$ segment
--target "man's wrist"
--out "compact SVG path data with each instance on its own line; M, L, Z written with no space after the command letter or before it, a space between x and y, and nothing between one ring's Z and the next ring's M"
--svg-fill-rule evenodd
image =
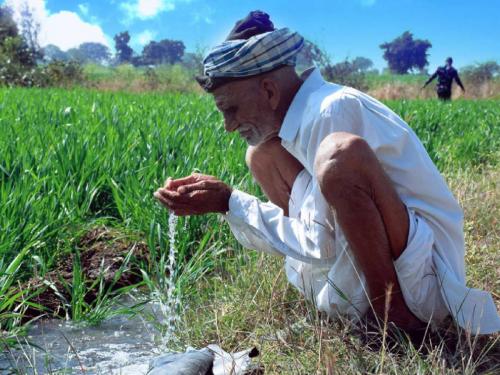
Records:
M226 187L224 197L224 205L222 211L219 211L223 214L226 214L229 210L229 204L233 189L231 186L226 185Z

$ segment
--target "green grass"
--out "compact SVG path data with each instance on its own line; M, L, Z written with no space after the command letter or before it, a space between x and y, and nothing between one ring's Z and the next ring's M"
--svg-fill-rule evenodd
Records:
M409 74L403 75L399 74L383 73L379 74L367 73L365 77L366 83L369 88L373 89L383 85L396 83L401 84L414 84L422 86L428 78L430 76L423 74Z
M0 331L8 331L10 336L19 325L19 311L12 315L8 310L16 301L27 306L31 290L18 296L16 285L34 275L43 276L64 258L78 255L77 239L85 228L102 223L124 233L133 233L147 243L151 251L150 260L138 264L146 276L145 284L151 291L162 290L168 245L168 213L153 199L152 194L168 176L183 176L195 171L215 175L231 185L260 196L260 192L250 177L244 162L245 144L236 136L224 133L222 120L210 97L196 94L110 93L79 89L70 91L54 89L0 89L0 291ZM190 305L181 318L186 322L181 335L185 344L200 345L209 341L219 341L229 350L255 342L264 349L266 367L272 373L300 364L304 374L313 372L327 360L333 360L342 368L380 372L397 367L376 368L376 356L358 348L341 323L328 327L286 282L280 260L261 256L241 248L216 214L203 217L183 218L179 221L177 239L179 269L175 275L185 303ZM421 101L395 101L387 103L414 128L440 170L444 172L453 188L467 210L471 208L470 193L477 195L472 205L475 219L467 221L466 232L470 252L467 259L473 266L469 271L471 282L493 289L498 297L498 279L495 275L498 243L498 222L490 212L498 212L498 186L490 183L497 178L500 143L500 102L491 100L443 103L433 100ZM103 288L94 304L84 303L84 290L72 288L72 299L67 302L68 315L75 319L96 323L113 314L111 307L118 295ZM298 322L304 327L301 332L288 332L283 340L266 342L265 338ZM410 351L407 356L415 359L414 366L402 361L406 369L428 368L418 355ZM81 287L81 274L76 273L73 280ZM495 207L484 208L488 202Z
M436 100L412 100L410 101L391 101L387 103L390 107L412 126L427 150L429 154L440 170L445 172L493 163L497 164L500 147L500 102L496 100L466 101L462 100L451 103L443 103Z
M147 242L153 254L149 263L140 265L156 284L162 281L156 262L166 255L168 213L153 198L152 194L164 181L167 176L182 176L198 170L217 175L232 184L247 188L249 180L243 161L244 147L241 140L223 134L221 120L208 97L148 94L144 95L110 94L89 91L39 90L1 90L0 95L1 111L0 126L2 130L0 138L0 217L0 253L4 266L0 272L5 272L9 263L19 254L23 254L15 278L22 281L34 274L42 275L54 267L60 259L77 253L76 240L82 229L97 220L106 222L110 226L137 233ZM185 290L194 277L210 269L211 256L201 259L192 255L202 253L216 244L222 247L237 246L225 226L221 226L216 215L196 217L181 220L180 226L189 228L178 232L179 263L191 271L178 281L186 284ZM69 302L71 318L83 319L82 312L93 313L81 304L83 291L72 287L73 303ZM206 237L208 227L210 236Z

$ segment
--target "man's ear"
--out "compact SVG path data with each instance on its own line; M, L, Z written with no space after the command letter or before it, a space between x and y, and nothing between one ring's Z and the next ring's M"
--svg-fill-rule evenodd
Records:
M264 96L272 110L276 110L280 102L281 94L280 89L275 80L268 78L263 78L260 83L260 90L262 95Z

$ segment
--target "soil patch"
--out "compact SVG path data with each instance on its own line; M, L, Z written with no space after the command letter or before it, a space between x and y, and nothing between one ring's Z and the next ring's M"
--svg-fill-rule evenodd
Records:
M43 307L46 311L42 311L34 306L30 306L24 315L24 319L30 319L41 316L63 317L67 314L71 304L71 292L74 286L73 268L80 269L81 279L85 285L84 301L91 304L96 298L101 282L105 289L115 290L125 286L134 285L142 280L138 265L141 260L147 260L149 250L146 244L116 230L102 226L86 232L80 239L77 244L75 253L60 260L55 268L42 277L33 277L22 286L23 290L39 291L30 301ZM132 253L129 261L124 265L128 252ZM80 264L79 268L74 266Z

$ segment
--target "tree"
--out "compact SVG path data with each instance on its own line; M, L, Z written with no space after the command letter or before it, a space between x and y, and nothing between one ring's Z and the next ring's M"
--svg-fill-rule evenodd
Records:
M297 61L296 63L299 70L303 70L310 67L314 65L322 69L329 65L330 65L330 58L326 52L324 51L314 43L306 39L302 48L297 57Z
M86 42L79 45L78 47L69 49L66 53L69 59L76 61L80 63L91 63L102 64L108 62L110 55L109 48L101 43L91 42Z
M24 0L21 6L20 13L21 17L20 21L20 25L21 33L27 45L29 51L35 61L43 58L43 51L39 45L39 41L40 23L36 20L32 10L29 6L28 1Z
M486 62L467 66L461 69L461 73L465 79L475 84L480 84L491 80L500 75L500 65L495 61L488 61Z
M78 47L74 47L67 50L67 55L71 61L75 61L79 63L85 62L84 61L84 57L79 48Z
M71 58L70 57L67 52L62 51L58 46L51 44L49 44L43 48L44 58L44 60L48 62L57 61L67 61Z
M142 54L142 58L143 64L148 65L169 64L173 64L177 62L180 62L184 54L185 46L183 42L174 40L165 39L158 42L152 41L146 45L143 49Z
M361 72L365 72L369 70L369 69L373 67L373 61L368 58L362 57L355 57L357 58L353 59L351 63L354 69L355 70Z
M413 34L407 31L392 41L381 44L379 48L385 50L383 57L388 63L390 70L395 73L402 74L406 74L412 69L416 68L422 71L428 64L428 55L427 50L433 46L428 40L413 39Z
M14 84L23 80L25 73L36 65L35 59L23 37L19 33L17 26L13 19L11 10L7 7L0 7L0 84Z
M16 24L12 16L12 12L10 8L6 7L0 7L0 46L4 42L6 38L10 37L13 38L18 36L18 29Z
M203 70L204 68L203 64L204 56L206 55L207 49L199 45L197 45L194 53L185 53L182 59L182 64L197 74L203 74Z
M329 64L322 69L322 73L327 80L362 90L367 88L365 81L365 71L373 64L368 64L368 62L372 63L368 58L358 57L351 61L347 59L339 63L333 64Z
M34 67L36 63L31 52L24 41L22 37L19 36L15 37L9 37L5 38L0 46L0 55L3 57L7 64L15 64L21 67L25 68L29 68Z
M191 53L189 52L184 54L182 61L182 66L183 64L186 68L195 72L198 74L202 74L203 72L203 56L201 56L196 53Z
M108 47L100 43L92 42L81 43L78 49L78 56L77 61L88 63L90 62L98 64L102 64L107 62L110 57L110 52Z
M130 36L127 30L114 36L117 63L124 63L131 62L133 54L133 50L128 44L130 41Z

